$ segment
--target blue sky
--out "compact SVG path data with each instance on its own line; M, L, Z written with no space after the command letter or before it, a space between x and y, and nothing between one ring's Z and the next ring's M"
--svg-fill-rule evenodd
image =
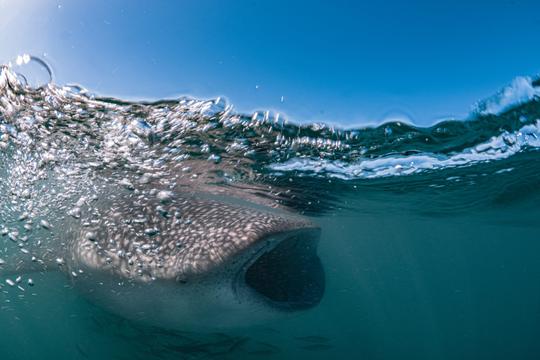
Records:
M238 111L249 112L255 109L276 109L297 122L324 121L346 125L382 122L389 119L404 117L417 124L426 125L442 118L465 116L476 101L492 94L519 75L536 75L540 70L540 2L515 0L503 1L384 1L372 2L350 1L200 1L95 1L0 0L0 61L7 62L23 52L42 56L54 67L57 83L77 82L99 94L132 99L153 99L187 94L199 97L226 96Z

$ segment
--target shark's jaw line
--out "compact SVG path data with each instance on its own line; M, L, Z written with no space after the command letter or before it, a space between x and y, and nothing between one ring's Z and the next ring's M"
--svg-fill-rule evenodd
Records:
M251 298L273 308L278 311L288 312L293 311L305 310L315 306L321 301L325 288L325 280L324 271L317 253L317 248L320 232L318 228L291 231L276 235L270 236L262 241L262 245L250 255L249 260L241 267L234 280L233 289L240 299Z

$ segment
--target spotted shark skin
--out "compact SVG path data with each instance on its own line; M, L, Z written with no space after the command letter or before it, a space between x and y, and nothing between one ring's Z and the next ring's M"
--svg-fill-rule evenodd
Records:
M106 210L97 221L81 229L73 246L72 256L74 264L104 271L109 271L120 277L149 281L157 279L169 279L182 281L211 272L222 267L248 249L269 237L302 229L315 229L316 225L304 218L291 214L284 216L278 213L230 204L210 199L203 199L192 196L177 196L167 191L162 191L149 197L129 194L113 201L114 205Z

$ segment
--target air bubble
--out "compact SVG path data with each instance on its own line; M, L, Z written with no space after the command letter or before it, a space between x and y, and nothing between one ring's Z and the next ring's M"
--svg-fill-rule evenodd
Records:
M45 61L38 57L28 54L18 55L14 62L9 64L12 70L17 76L22 85L37 89L47 85L48 84L53 82L53 72L50 66Z

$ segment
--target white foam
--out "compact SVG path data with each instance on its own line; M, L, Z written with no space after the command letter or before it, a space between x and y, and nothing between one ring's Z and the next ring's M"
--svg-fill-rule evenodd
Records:
M529 77L516 77L509 86L504 88L494 96L480 103L476 107L475 112L484 115L492 114L497 115L511 108L531 100L540 96L540 88L532 86L532 79Z
M424 171L471 165L481 162L493 161L507 158L529 147L540 148L540 119L535 124L527 125L515 132L505 132L498 136L493 137L488 141L467 149L461 152L448 155L428 153L403 156L384 157L376 159L366 159L351 163L340 161L309 158L294 158L283 163L276 163L269 165L270 169L277 172L298 171L310 173L317 175L343 179L372 178L409 175Z

